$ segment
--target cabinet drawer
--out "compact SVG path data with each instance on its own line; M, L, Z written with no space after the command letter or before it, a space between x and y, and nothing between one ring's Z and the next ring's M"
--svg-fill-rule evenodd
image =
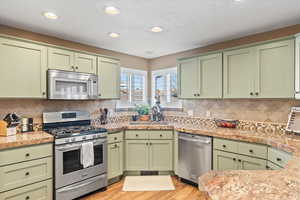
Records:
M260 158L267 159L267 146L257 144L253 144L241 142L239 142L238 145L238 153L251 156Z
M218 149L220 150L232 152L237 153L238 151L238 142L233 141L229 140L215 138L214 141L214 149Z
M123 141L123 132L115 132L117 133L108 134L108 143L112 143L119 142Z
M148 139L149 137L148 131L144 130L129 130L131 131L126 131L125 135L126 139Z
M51 144L47 143L49 144L36 145L27 147L23 147L19 148L11 149L0 151L0 166L22 162L45 157L52 156L52 150L53 152L52 145L53 144Z
M165 130L167 131L157 130L150 130L152 131L147 131L149 134L149 139L173 139L173 131L169 131Z
M284 167L288 162L291 158L292 155L289 153L273 148L269 147L268 150L268 160L282 167Z
M29 161L0 167L0 192L2 192L20 187L40 181L46 180L47 179L52 178L52 157L48 157L46 158Z
M52 190L52 179L49 180L30 185L17 189L8 191L3 193L0 193L0 199L3 200L51 200L53 199Z

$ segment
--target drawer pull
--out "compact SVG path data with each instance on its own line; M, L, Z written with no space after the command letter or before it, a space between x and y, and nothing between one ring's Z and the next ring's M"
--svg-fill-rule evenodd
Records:
M114 140L117 140L117 137L114 137Z
M225 148L226 148L226 145L223 144L222 147Z
M146 144L148 147L148 142Z
M267 164L266 169L270 169L270 168Z
M26 153L25 156L28 157L31 155L28 153Z
M278 161L282 161L282 159L280 158L275 159Z
M248 151L251 153L253 153L253 150L251 149Z
M162 134L160 134L160 137L162 137Z
M236 161L236 158L233 158L233 161Z
M25 176L29 176L30 174L30 172L26 172L25 175Z
M30 196L26 196L25 200L29 200L30 198Z
M115 144L115 148L119 147L117 146L119 145Z
M238 162L241 162L241 159L238 159Z
M136 137L138 137L138 134L136 134Z

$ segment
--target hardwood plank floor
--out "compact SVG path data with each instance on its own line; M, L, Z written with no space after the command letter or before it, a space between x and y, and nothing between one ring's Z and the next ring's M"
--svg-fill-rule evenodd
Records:
M100 192L96 192L82 198L80 200L186 200L210 200L206 192L200 192L197 187L196 187L180 182L177 178L173 177L172 179L176 189L173 191L166 191L132 192L126 192L122 191L124 180L123 180L108 187L106 191Z

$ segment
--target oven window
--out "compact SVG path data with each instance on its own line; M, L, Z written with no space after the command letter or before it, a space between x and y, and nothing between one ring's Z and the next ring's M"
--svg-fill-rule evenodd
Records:
M80 160L80 156L81 154L80 149L78 149L76 150L68 151L63 153L63 174L71 173L79 170L83 169L83 166L81 164ZM103 144L94 146L94 165L99 165L103 164Z

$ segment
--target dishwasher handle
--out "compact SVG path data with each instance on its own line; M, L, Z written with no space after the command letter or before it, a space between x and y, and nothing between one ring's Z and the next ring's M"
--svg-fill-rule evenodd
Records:
M182 140L192 142L202 143L206 144L210 144L211 143L210 139L206 140L198 139L192 139L187 137L181 136L179 136L179 140Z

